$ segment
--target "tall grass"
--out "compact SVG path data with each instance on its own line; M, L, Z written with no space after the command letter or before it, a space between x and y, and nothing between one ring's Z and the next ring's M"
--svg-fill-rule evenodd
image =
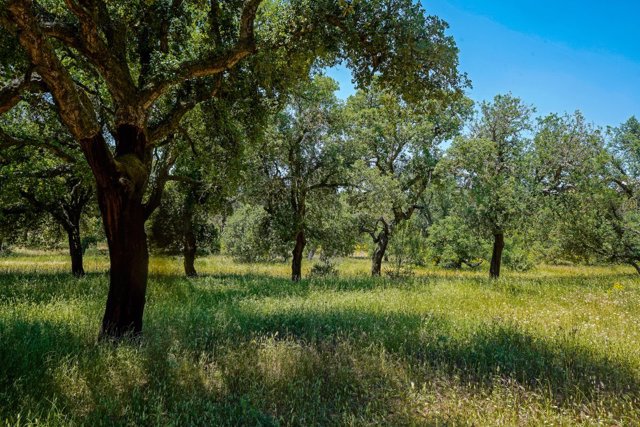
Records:
M98 253L87 260L88 276L80 280L69 277L64 255L24 254L0 259L0 420L10 425L537 425L640 425L640 285L630 269L622 267L545 267L529 273L508 274L498 282L490 282L482 272L424 269L408 280L370 279L367 260L342 260L339 278L289 282L287 264L240 265L222 257L208 257L198 263L201 278L182 279L179 259L153 258L142 342L115 346L95 342L108 284L106 258Z

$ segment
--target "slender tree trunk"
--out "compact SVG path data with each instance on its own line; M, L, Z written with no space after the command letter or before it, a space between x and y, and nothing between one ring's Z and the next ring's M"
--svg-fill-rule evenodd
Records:
M381 268L383 259L384 259L389 240L388 232L383 231L379 234L377 244L372 257L371 276L381 276Z
M195 209L196 197L195 190L189 187L187 196L184 205L182 214L183 228L183 244L184 270L187 277L197 277L197 272L194 265L197 247L196 237L193 229L194 207Z
M640 273L640 264L634 261L631 261L630 263L636 270L639 275Z
M502 254L504 247L504 237L503 233L495 233L494 236L494 240L493 249L490 267L490 278L495 279L499 278L501 266Z
M197 247L196 237L193 230L192 215L188 215L188 218L185 218L185 227L183 251L184 261L184 269L186 277L195 277L198 275L194 265Z
M71 259L71 264L72 274L77 277L82 277L85 273L83 266L83 252L80 235L79 224L73 224L73 226L67 227L66 231L68 235L69 251Z
M301 269L302 271L302 265L303 253L306 243L306 239L303 230L299 230L296 236L296 243L294 248L292 252L293 257L292 260L292 281L296 282L301 280L302 276Z

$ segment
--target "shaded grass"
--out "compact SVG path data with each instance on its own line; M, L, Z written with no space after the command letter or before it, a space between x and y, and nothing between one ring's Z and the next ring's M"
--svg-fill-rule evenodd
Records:
M547 267L525 274L511 274L495 283L478 273L424 269L407 281L366 278L367 260L342 260L340 278L289 283L282 265L243 266L218 256L200 261L201 278L187 279L177 276L181 263L170 258L153 259L143 342L116 346L95 342L107 289L107 277L100 269L79 280L68 277L55 262L65 258L55 255L37 255L38 267L18 268L15 259L29 260L32 255L0 259L0 349L0 419L9 424L86 425L386 425L636 425L640 423L639 285L629 269Z

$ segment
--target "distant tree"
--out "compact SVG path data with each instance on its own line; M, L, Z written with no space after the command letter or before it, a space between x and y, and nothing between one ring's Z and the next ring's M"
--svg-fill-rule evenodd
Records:
M254 262L278 259L282 259L288 256L287 242L281 239L281 237L271 225L271 219L269 214L262 205L240 204L234 207L233 213L226 220L221 237L222 250L241 262Z
M154 187L158 193L165 191L163 187L168 181L171 197L162 197L158 213L152 217L152 237L156 244L167 247L180 246L183 257L185 274L190 277L196 276L195 262L198 246L207 244L206 240L214 237L218 232L215 225L216 217L230 210L231 206L231 199L237 190L243 166L242 145L248 145L254 123L247 123L260 106L253 102L246 103L240 96L225 100L213 100L196 107L184 120L177 135L174 149L183 150L184 154L171 160L170 170L163 166Z
M615 261L631 264L640 275L640 123L635 117L631 118L617 128L611 130L611 137L607 148L610 156L607 163L607 180L614 189L615 194L606 199L608 204L607 215L614 238L610 245L604 246L612 249L610 258Z
M83 257L84 248L80 233L81 217L94 197L94 192L90 169L83 160L81 152L70 136L60 124L50 102L40 99L33 99L30 109L24 103L0 118L0 125L12 133L11 135L0 129L0 185L2 192L0 199L0 210L10 217L48 214L67 233L72 275L84 276ZM15 127L16 116L29 119L29 123Z
M529 141L526 137L526 132L532 130L531 115L534 109L523 104L521 100L510 95L497 95L491 103L485 102L480 106L481 116L472 126L469 136L456 138L447 152L446 160L442 162L442 173L449 174L454 178L459 189L463 208L461 215L482 232L490 234L493 238L493 248L490 267L490 278L499 278L506 232L522 226L527 206L527 197L525 157Z
M343 106L336 97L337 83L328 77L318 75L297 86L283 103L283 107L276 112L266 132L263 145L257 147L252 168L257 174L252 177L252 185L255 190L255 199L260 201L272 218L272 225L279 225L280 234L287 240L295 242L292 252L292 281L299 281L301 277L303 255L310 233L314 233L313 224L308 221L311 208L318 224L323 213L331 211L331 205L338 204L338 190L348 185L347 174L349 165L353 162L354 152L344 141ZM336 233L332 238L338 238Z
M360 90L348 100L348 115L349 120L348 137L359 152L361 159L357 166L351 200L359 217L360 229L370 235L375 245L372 258L371 275L378 276L381 272L381 267L389 242L398 226L411 218L415 211L420 208L426 191L434 181L433 173L440 156L439 145L457 134L470 111L470 101L461 97L445 102L438 100L428 100L410 105L398 94L381 86L380 82L375 82L368 91Z
M584 260L595 255L583 237L589 236L595 230L590 224L591 230L578 230L592 221L587 219L591 210L597 215L601 214L592 202L597 194L606 188L605 167L608 157L605 151L604 136L600 130L589 124L579 111L571 115L561 115L553 114L540 118L537 125L531 151L527 159L529 171L528 176L529 187L533 196L534 207L529 213L535 226L530 229L549 262L556 262L558 257L566 257L577 260Z
M427 242L429 250L429 258L437 265L447 268L453 268L458 269L465 265L472 268L478 267L482 264L484 252L483 242L481 236L466 224L463 218L456 215L449 215L438 220L435 224L430 227Z

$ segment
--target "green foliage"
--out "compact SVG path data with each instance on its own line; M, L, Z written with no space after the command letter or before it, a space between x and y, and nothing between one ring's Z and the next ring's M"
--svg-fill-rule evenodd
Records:
M344 124L343 105L336 97L337 83L328 77L317 75L307 81L302 81L287 99L285 104L274 111L264 139L249 154L248 169L242 196L250 203L262 205L269 216L268 220L270 229L268 236L275 238L278 246L280 241L292 242L299 232L304 232L307 240L311 246L320 246L325 257L352 253L356 234L350 214L338 190L348 185L348 171L354 160L354 148L342 139Z
M422 231L418 226L415 220L410 220L400 224L395 231L394 236L389 243L387 254L390 260L395 267L424 265L426 260L427 244L425 237L422 235Z
M352 175L353 185L348 191L360 231L370 235L379 252L385 252L385 242L393 242L394 236L401 228L426 201L426 195L433 184L435 168L441 157L440 144L458 133L470 111L471 102L464 97L448 102L436 99L427 99L411 105L401 95L382 86L380 81L375 81L367 91L360 90L348 100L347 113L349 118L348 137L359 153L359 161L354 164ZM396 260L404 259L400 252L409 242L400 242L392 248L397 254ZM416 253L411 256L413 263L420 263L421 254ZM431 207L422 206L425 210Z
M517 226L517 222L523 220L527 206L527 194L524 182L526 175L524 156L528 140L524 137L525 132L531 129L530 118L532 109L523 104L521 100L510 95L499 95L494 98L493 103L484 102L481 106L481 117L473 124L470 136L456 138L446 153L446 158L439 167L442 174L452 176L460 190L460 214L489 236Z
M206 206L199 205L197 200L187 201L187 197L196 197L190 187L184 188L177 188L178 186L170 185L164 192L162 203L150 219L149 231L149 241L152 248L170 254L177 254L182 252L187 224L189 224L195 236L200 254L208 254L220 252L220 219L215 208L210 205Z
M538 259L536 255L536 248L532 246L531 240L525 239L518 235L506 239L505 249L503 255L503 261L505 266L512 271L521 272L532 270L538 263Z
M486 251L481 238L464 221L461 217L453 215L444 217L438 221L429 228L429 234L427 238L428 250L428 258L435 263L433 264L448 268L460 269L463 265L474 268L482 264Z
M340 274L336 267L336 263L330 257L322 256L319 262L314 263L309 273L309 278L319 278L336 277Z
M238 260L244 262L253 262L272 259L286 256L285 245L271 226L269 216L262 206L258 206L245 204L235 209L232 215L227 218L221 237L223 251Z

